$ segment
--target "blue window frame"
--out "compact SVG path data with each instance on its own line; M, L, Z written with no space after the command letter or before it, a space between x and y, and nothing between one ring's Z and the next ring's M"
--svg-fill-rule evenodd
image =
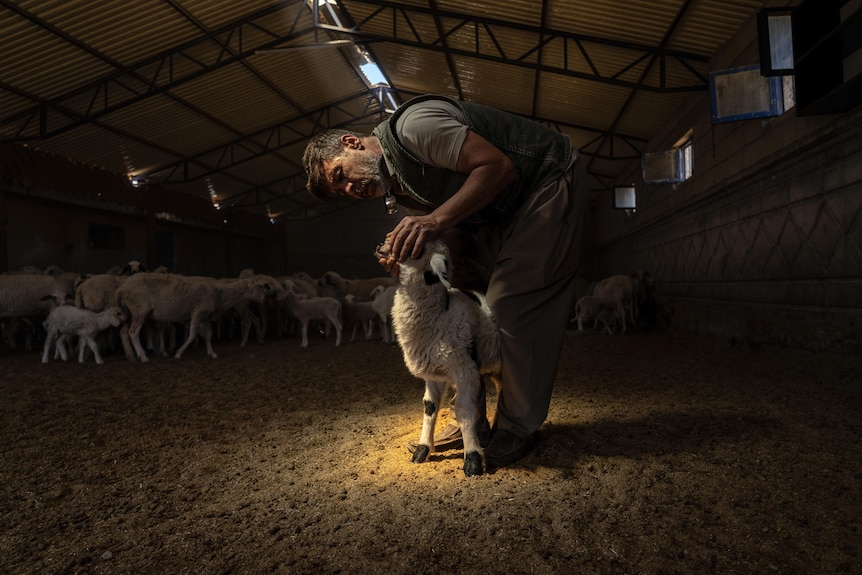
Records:
M782 81L780 76L762 76L759 64L718 71L710 73L710 88L712 124L781 115L784 111Z

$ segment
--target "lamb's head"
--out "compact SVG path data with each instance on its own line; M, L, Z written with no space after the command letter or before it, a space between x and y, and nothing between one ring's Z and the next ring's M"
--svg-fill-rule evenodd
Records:
M440 283L447 288L451 288L450 278L451 274L451 260L449 250L445 243L440 240L434 240L425 244L421 256L415 259L409 258L403 262L399 262L399 279L402 284L414 283L420 276L426 285L432 285ZM388 258L392 250L386 241L376 247L375 256L379 258Z
M126 321L127 317L123 310L119 307L113 306L108 308L105 313L109 320L110 324L114 327L119 327L122 323Z

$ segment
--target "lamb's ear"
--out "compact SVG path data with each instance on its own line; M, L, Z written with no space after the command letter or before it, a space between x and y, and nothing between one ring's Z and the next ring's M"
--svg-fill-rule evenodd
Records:
M433 273L447 288L451 288L451 284L449 280L447 260L443 254L436 253L431 256L429 264L430 268Z

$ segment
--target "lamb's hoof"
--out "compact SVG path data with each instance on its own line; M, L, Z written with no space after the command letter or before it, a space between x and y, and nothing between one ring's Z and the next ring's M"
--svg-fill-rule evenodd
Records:
M427 458L430 452L430 447L426 445L419 444L417 448L413 455L412 460L413 463L420 463L424 462Z
M469 477L483 474L484 472L483 460L481 454L476 451L465 454L464 471L465 476Z

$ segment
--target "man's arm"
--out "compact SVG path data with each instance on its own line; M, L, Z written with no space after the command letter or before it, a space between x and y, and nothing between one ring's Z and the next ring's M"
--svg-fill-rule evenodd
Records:
M429 214L420 216L408 216L402 219L388 236L393 254L398 261L402 261L408 257L419 257L425 243L441 236L489 204L515 180L517 174L513 162L502 151L474 132L468 131L458 157L456 171L469 175L461 188L449 199Z

